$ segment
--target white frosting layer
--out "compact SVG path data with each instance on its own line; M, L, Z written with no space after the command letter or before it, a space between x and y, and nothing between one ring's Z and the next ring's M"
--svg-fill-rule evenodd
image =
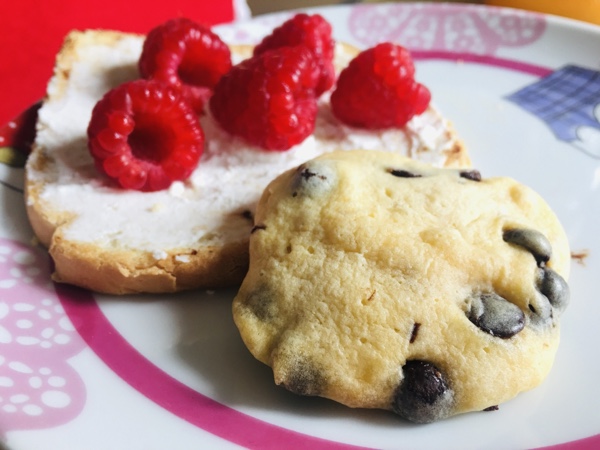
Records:
M116 46L89 45L73 66L66 87L53 78L48 89L52 101L46 102L39 112L37 144L43 147L53 162L40 172L33 171L34 164L30 163L28 174L31 180L45 184L39 199L54 210L72 212L77 217L63 231L66 239L96 243L101 245L150 251L158 260L167 257L167 252L179 252L205 245L218 245L246 238L252 226L251 220L243 216L244 210L252 212L266 184L280 173L320 154L334 150L373 149L393 151L438 165L444 165L444 152L454 145L447 132L448 124L432 109L410 121L404 129L376 133L352 129L339 123L332 115L326 95L322 96L314 135L287 152L269 152L251 147L222 131L208 114L201 119L206 136L206 148L199 165L188 181L175 183L166 191L147 193L120 189L97 173L87 149L86 131L93 106L109 89L123 82L137 77L137 62L142 46L142 38L132 37L120 41Z

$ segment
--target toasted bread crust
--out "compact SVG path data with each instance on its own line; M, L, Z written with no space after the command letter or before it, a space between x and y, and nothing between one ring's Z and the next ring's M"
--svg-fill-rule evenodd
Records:
M127 37L140 36L132 33L125 33L109 30L90 30L82 31L74 30L67 35L63 44L57 56L54 71L54 81L56 84L56 91L45 100L47 101L53 98L58 98L63 95L69 80L71 69L73 65L79 58L79 49L84 48L89 45L105 45L110 46L114 45L119 41Z
M177 248L166 251L158 258L152 252L130 249L73 240L66 237L64 232L77 217L75 213L55 210L42 196L46 181L26 176L25 188L26 208L30 223L39 241L47 248L54 261L55 272L52 278L56 281L72 284L99 292L112 294L145 293L163 293L198 288L212 288L240 284L247 271L249 235L241 239L219 245L193 243L187 248ZM102 30L73 31L67 37L57 57L54 75L45 102L56 101L63 96L68 85L73 65L78 61L80 51L87 46L97 44L111 46L123 39L140 35ZM50 172L55 161L51 152L42 145L35 143L27 165L27 171ZM458 140L447 156L446 166L469 165L469 160L463 144ZM246 45L231 46L232 52L239 58L250 56L253 47ZM340 44L349 55L356 54L358 50L345 44ZM42 122L38 122L39 130L46 125Z
M99 292L114 294L127 294L144 292L155 293L173 292L201 287L224 287L242 279L247 271L248 262L248 243L244 241L232 243L221 247L207 247L191 253L185 261L177 260L181 253L169 255L157 261L149 252L133 252L128 250L108 249L87 243L68 241L58 232L54 234L49 250L56 267L53 277L54 281L78 285Z
M36 236L42 245L46 246L54 262L53 281L68 283L99 292L111 294L126 294L143 292L154 293L173 292L201 287L212 288L230 286L240 282L246 274L248 263L248 240L233 242L223 246L209 246L197 249L188 249L171 253L164 258L158 260L149 252L139 252L114 248L106 248L89 243L72 241L64 237L61 228L68 225L73 216L62 217L57 214L49 217L45 208L40 207L44 203L37 201L26 206L27 215ZM27 197L33 197L31 184L27 184Z

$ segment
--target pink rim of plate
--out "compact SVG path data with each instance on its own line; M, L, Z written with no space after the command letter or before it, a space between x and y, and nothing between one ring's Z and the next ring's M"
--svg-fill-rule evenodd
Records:
M103 313L90 292L65 285L56 285L57 296L75 328L87 344L106 365L133 388L160 406L182 419L210 433L246 448L256 448L277 450L283 448L309 448L319 450L356 450L360 447L337 443L306 435L267 423L222 404L196 391L172 377L148 360L131 345L113 326Z
M80 289L57 284L57 294L67 314L78 332L89 346L105 364L132 387L157 404L184 420L230 442L249 448L273 449L288 448L306 448L334 450L347 450L364 448L307 435L265 422L222 404L192 389L169 375L140 354L114 327L103 313L92 294ZM553 70L531 64L485 55L439 51L415 51L412 56L418 60L438 59L483 64L542 77L550 74ZM566 443L553 445L543 448L554 450L589 450L600 447L600 434Z

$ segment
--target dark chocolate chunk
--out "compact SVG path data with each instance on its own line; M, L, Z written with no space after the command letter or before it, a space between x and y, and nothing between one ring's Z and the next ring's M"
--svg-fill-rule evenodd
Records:
M459 176L466 179L479 182L482 178L481 173L477 170L467 170L459 172Z
M553 315L553 308L548 298L544 294L539 293L530 300L528 307L531 313L529 315L531 325L535 327L538 326L547 326L552 323Z
M491 406L486 408L482 411L495 411L499 410L499 406L497 405L493 405Z
M482 330L493 336L504 338L509 338L515 335L523 329L525 324L525 316L522 310L516 305L508 301L502 297L494 293L486 293L472 298L468 317L470 321Z
M245 303L246 306L259 320L267 322L273 319L275 315L276 302L274 300L274 293L264 285L251 292L246 298Z
M533 255L538 265L543 265L550 259L552 252L551 244L545 236L541 232L530 229L522 229L516 228L504 231L503 236L504 241L508 242L526 249Z
M293 197L300 195L305 195L310 197L322 194L332 189L337 179L337 174L331 165L323 162L312 161L301 165L297 168L294 174L291 187Z
M417 337L419 329L421 325L420 323L415 322L412 329L411 334L409 341L409 343L414 343Z
M312 396L316 396L323 392L325 383L325 379L321 372L315 368L313 364L303 360L300 360L293 363L293 366L289 369L287 378L281 384L288 390L299 395Z
M389 169L388 172L394 176L402 178L417 178L422 177L422 175L413 173L402 169Z
M540 269L537 284L537 288L548 300L553 307L560 313L564 311L570 300L570 290L568 284L561 275L549 268L545 267Z
M444 374L432 363L419 360L409 360L403 367L403 378L394 396L392 410L397 414L406 419L416 423L428 423L451 416L452 412L454 395L445 378Z
M325 180L326 178L325 176L311 171L309 168L305 167L301 171L300 173L301 177L307 180L313 177L317 177L322 180Z

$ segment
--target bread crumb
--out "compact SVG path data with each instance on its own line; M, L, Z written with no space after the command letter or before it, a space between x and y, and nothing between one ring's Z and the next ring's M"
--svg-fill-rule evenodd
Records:
M159 260L163 260L167 258L168 256L167 252L160 250L158 251L154 251L153 254L154 259Z
M177 197L182 197L185 191L185 184L180 181L174 181L169 188L169 192L172 196Z
M154 204L149 208L149 211L155 213L159 212L164 209L164 204L160 202L158 202Z

